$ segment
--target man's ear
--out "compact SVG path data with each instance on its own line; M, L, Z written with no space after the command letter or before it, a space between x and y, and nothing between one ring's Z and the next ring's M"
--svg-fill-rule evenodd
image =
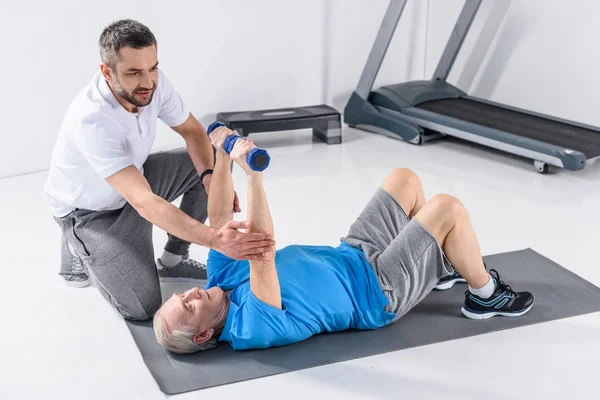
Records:
M100 69L103 75L106 80L111 81L112 79L113 70L106 64L101 62Z
M212 337L214 333L214 330L215 329L211 328L207 330L202 332L196 333L193 338L194 343L199 344L205 343L207 341Z

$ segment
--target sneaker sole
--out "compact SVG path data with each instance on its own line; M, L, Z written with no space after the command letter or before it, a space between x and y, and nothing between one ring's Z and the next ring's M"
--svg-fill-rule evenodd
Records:
M75 288L82 288L86 287L90 285L90 281L89 279L85 281L64 281L67 286Z
M461 309L463 315L470 319L477 320L484 320L492 318L496 316L513 317L519 317L527 313L533 307L534 303L532 303L529 307L521 311L517 312L495 312L497 311L490 312L480 313L470 310L463 306Z
M449 281L445 283L441 284L439 284L434 288L437 290L446 290L450 289L457 283L466 283L466 280L464 279L457 279L455 280Z

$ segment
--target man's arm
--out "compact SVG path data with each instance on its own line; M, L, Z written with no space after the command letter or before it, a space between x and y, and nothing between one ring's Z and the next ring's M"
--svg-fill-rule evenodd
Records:
M250 260L250 284L251 290L257 298L270 305L279 309L282 309L280 287L275 262L275 250L265 253L263 260ZM250 224L249 232L266 233L274 238L274 230L270 212L263 184L263 177L262 172L256 172L248 175L248 220Z
M105 179L113 186L141 216L153 224L172 234L186 241L208 247L213 247L215 243L215 230L190 217L171 203L153 193L146 179L135 166L130 166Z
M244 222L238 222L230 221L218 230L209 227L190 217L172 204L153 193L147 181L140 171L134 166L129 166L106 178L107 182L112 185L139 214L153 224L178 237L189 242L212 248L234 259L258 259L263 257L263 253L270 251L274 243L268 235L255 233L242 233L237 230L246 227Z
M208 216L212 228L218 229L233 219L233 211L232 206L234 198L234 190L230 166L231 158L223 151L217 150L215 166L211 185L210 194L208 200Z
M185 141L187 150L199 175L206 170L213 168L214 162L213 149L205 129L190 112L188 119L182 124L172 128L175 131L180 134Z
M213 169L214 161L214 151L205 129L190 112L189 118L182 124L172 128L183 137L186 143L186 147L187 151L190 156L199 175L209 169ZM208 195L214 173L212 175L208 174L204 176L202 183ZM239 201L237 195L234 190L230 203L233 207L234 212L240 212Z
M122 195L138 212L141 216L170 233L190 242L205 246L220 246L219 241L215 239L216 231L193 219L165 200L155 195L143 174L133 165L129 154L126 150L126 134L117 121L112 118L100 115L92 115L83 120L77 128L74 140L77 147L95 171Z
M185 141L187 150L192 160L195 167L199 174L208 169L212 169L214 164L213 153L210 143L207 137L206 132L202 126L190 112L180 96L162 70L159 69L158 91L159 95L156 100L159 102L159 108L158 117L168 126L182 136ZM210 177L201 183L210 183ZM208 184L204 187L208 188Z
M274 228L263 183L263 173L253 170L246 164L246 156L250 150L256 147L251 140L238 140L233 149L231 156L246 173L248 178L248 204L247 219L250 224L249 232L264 233L274 238ZM262 301L278 309L282 309L280 287L275 262L275 250L265 253L261 260L250 260L250 287L253 294Z

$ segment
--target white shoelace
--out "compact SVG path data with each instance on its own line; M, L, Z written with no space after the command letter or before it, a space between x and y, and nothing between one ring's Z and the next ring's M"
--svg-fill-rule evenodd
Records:
M189 257L185 257L182 259L182 263L187 266L194 267L199 269L206 270L206 265L195 260L189 258Z
M74 274L81 274L85 273L85 271L83 267L83 265L79 257L73 256L72 257L71 272Z

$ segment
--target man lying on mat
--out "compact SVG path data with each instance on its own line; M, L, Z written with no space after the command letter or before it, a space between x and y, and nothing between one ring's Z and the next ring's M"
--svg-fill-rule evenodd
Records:
M154 316L154 328L158 342L171 352L190 353L215 347L219 341L228 342L236 350L281 346L304 340L316 334L351 329L374 329L387 325L403 316L435 288L448 289L458 282L468 282L462 313L470 319L486 319L497 315L515 317L525 314L534 304L534 296L527 292L516 292L503 282L495 270L487 271L481 257L478 241L465 208L457 199L448 195L438 195L426 202L420 181L416 174L406 169L395 169L373 196L338 247L293 245L267 254L263 260L237 261L211 249L208 259L208 282L205 290L196 288L171 296ZM254 171L245 163L246 154L255 147L251 140L238 140L229 157L223 149L224 139L233 132L223 127L211 133L211 141L217 152L208 205L209 222L216 230L234 217L231 209L234 193L230 168L230 156L246 173L248 180L248 231L275 234L264 187L262 173Z

